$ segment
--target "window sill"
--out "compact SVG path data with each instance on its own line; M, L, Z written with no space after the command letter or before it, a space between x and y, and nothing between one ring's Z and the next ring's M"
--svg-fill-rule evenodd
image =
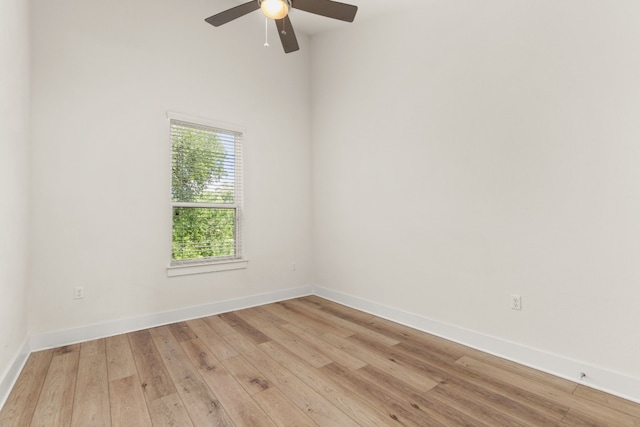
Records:
M216 262L179 265L175 265L167 267L167 276L170 277L188 275L206 273L242 269L248 268L248 260L244 259L240 259L238 260L220 261Z

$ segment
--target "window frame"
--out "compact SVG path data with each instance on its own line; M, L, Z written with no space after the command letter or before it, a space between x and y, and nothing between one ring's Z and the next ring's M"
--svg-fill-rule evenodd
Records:
M228 204L188 202L177 202L172 199L172 160L169 161L169 207L170 227L169 264L167 268L168 277L229 270L243 269L248 267L248 260L244 257L243 226L244 221L243 208L243 168L242 153L246 140L246 132L243 126L172 112L167 112L168 139L169 155L171 159L173 155L172 122L177 121L193 125L241 134L241 142L234 141L235 164L234 189L234 202ZM224 257L196 258L185 260L173 260L173 216L175 207L196 208L206 208L235 209L235 234L234 239L235 255Z

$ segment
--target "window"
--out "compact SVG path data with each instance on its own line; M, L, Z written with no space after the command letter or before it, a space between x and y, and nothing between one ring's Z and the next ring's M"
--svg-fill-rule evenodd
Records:
M170 134L172 150L172 174L171 191L172 223L172 267L189 266L196 264L238 260L242 258L242 170L241 146L243 133L236 129L230 129L226 126L174 114L170 114Z

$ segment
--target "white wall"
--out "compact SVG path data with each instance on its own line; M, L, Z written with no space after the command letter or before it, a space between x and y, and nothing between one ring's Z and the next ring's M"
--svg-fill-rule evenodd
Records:
M0 406L3 398L2 381L22 347L27 335L26 276L27 244L28 156L28 90L29 82L28 27L28 13L25 0L0 0L0 192L2 199L0 210L0 223L2 227L0 242Z
M30 322L29 333L37 334L310 285L310 233L309 54L307 39L299 34L301 52L284 56L275 31L271 31L271 48L264 48L264 23L258 12L216 29L203 19L235 4L229 1L138 0L134 1L34 0L32 8L33 80L31 178L32 182ZM169 278L166 273L171 245L171 214L169 204L170 162L167 110L245 126L245 246L249 269ZM72 300L74 286L85 286L85 300ZM290 271L295 260L298 271Z
M634 0L597 1L499 0L483 2L453 1L428 2L407 13L398 13L381 20L363 22L341 31L312 39L313 231L317 285L640 379L640 309L640 84L640 3ZM523 295L523 311L512 311L509 306L511 293Z

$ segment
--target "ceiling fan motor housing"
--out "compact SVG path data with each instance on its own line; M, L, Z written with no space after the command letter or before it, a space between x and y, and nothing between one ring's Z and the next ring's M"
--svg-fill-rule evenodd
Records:
M251 0L247 2L209 17L205 19L206 22L216 27L220 26L243 16L256 10L261 9L266 16L274 19L279 32L280 37L285 53L289 53L299 50L299 46L288 15L289 10L293 8L314 14L331 18L347 22L353 22L358 8L356 6L331 0ZM273 3L274 8L267 8L267 3ZM266 8L262 8L263 4Z

